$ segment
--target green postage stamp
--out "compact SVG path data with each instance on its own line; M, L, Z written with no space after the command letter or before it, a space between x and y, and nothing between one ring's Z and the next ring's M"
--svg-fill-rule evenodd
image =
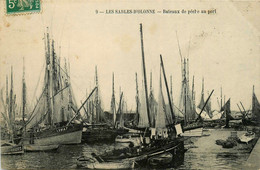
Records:
M14 14L25 13L40 12L41 8L41 4L40 1L42 0L6 0L6 10L7 14Z

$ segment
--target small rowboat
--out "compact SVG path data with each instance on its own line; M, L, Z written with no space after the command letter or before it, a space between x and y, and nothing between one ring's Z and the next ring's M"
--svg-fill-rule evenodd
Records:
M239 137L240 141L240 142L244 143L248 143L247 144L255 138L255 133L253 132L246 132L246 133Z
M183 131L185 132L181 134L181 136L190 137L201 137L203 134L203 128L196 128L198 129L193 129L185 131Z
M59 145L40 145L34 144L30 144L28 145L24 145L24 149L26 152L30 152L45 151L53 151L58 149L59 147Z
M4 155L9 155L22 154L24 153L24 149L23 149L22 145L17 145L12 143L6 142L5 142L1 144L1 154Z
M79 167L83 167L89 169L133 169L135 165L135 162L133 161L128 160L120 161L107 162L103 161L97 161L97 159L83 156L84 157L79 157L77 160L77 166Z

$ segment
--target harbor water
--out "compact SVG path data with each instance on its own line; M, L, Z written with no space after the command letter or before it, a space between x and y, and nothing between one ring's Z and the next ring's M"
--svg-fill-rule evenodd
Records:
M216 139L227 139L231 134L231 130L213 129L209 129L208 136L198 137L193 137L188 139L185 145L188 149L185 155L184 164L176 169L241 169L240 167L244 164L249 156L251 148L250 148L244 143L245 147L238 149L236 147L228 149L221 146L215 144ZM98 143L100 144L90 144L66 145L62 146L55 152L37 152L25 153L22 155L13 155L7 156L5 155L1 156L1 168L4 169L34 169L38 168L51 169L77 169L76 160L78 157L84 155L89 156L93 152L98 153L102 153L106 150L112 150L112 149L121 147L123 146L114 143L106 144ZM246 131L238 131L237 134L238 136L244 133Z

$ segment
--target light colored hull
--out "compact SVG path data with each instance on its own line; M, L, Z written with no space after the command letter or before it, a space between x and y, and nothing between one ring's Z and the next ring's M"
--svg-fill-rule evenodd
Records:
M203 134L203 128L196 128L198 129L194 129L186 131L182 134L182 136L189 137L201 137Z
M77 144L81 143L82 135L82 130L78 130L73 132L61 134L56 134L52 136L48 136L40 138L35 138L34 140L34 144L37 145L53 145L70 144ZM25 139L24 144L29 144L30 140L26 140Z
M7 146L1 147L1 154L4 155L10 155L23 154L24 152L24 150L22 146L18 145L14 146Z
M131 138L122 138L124 139L117 138L116 137L115 142L120 143L132 143L136 146L138 146L142 143L141 142L139 137L133 137Z
M134 167L134 162L122 162L114 163L116 162L110 163L106 162L102 163L95 162L97 163L88 163L84 165L85 168L92 169L133 169Z
M239 138L241 142L245 143L249 143L251 141L255 138L255 133L254 135L246 136L245 134L243 135Z

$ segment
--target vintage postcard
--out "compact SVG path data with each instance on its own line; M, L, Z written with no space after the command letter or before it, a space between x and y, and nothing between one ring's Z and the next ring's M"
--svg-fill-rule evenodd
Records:
M260 106L259 102L260 92L260 47L260 1L232 1L224 0L202 1L198 0L156 1L143 0L137 1L93 0L0 0L0 83L1 169L161 169L259 169L260 136Z

